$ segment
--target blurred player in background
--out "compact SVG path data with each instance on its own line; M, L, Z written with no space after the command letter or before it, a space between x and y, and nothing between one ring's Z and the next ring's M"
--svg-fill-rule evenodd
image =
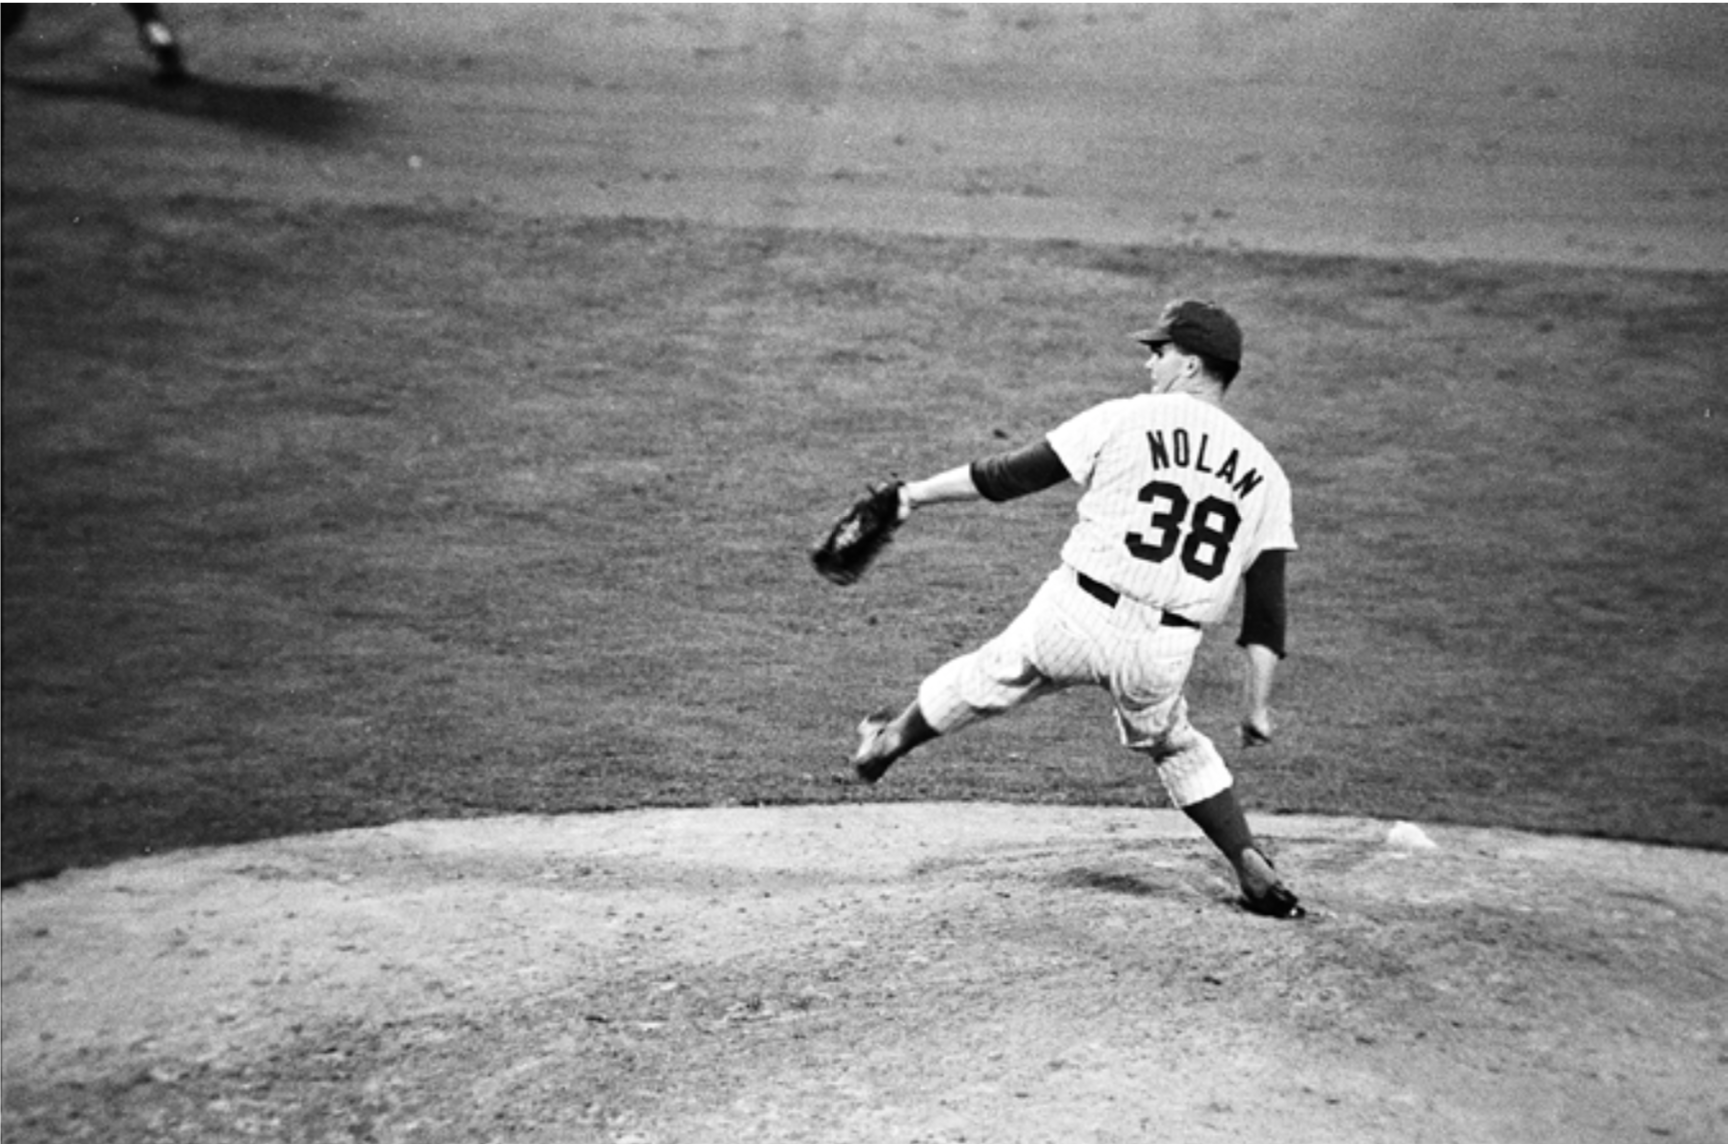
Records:
M191 82L192 77L186 68L178 39L163 17L158 4L125 4L121 6L134 21L143 47L153 62L155 69L153 81L162 86L178 86ZM23 23L29 6L24 4L5 4L0 6L3 11L3 35L8 41Z

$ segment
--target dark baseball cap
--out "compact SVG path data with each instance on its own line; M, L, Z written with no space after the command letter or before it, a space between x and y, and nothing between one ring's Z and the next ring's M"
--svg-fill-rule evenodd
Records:
M1234 364L1241 363L1243 342L1240 328L1231 316L1215 304L1207 301L1185 299L1168 303L1154 327L1136 332L1133 336L1135 341L1150 346L1173 342L1189 353L1202 354Z

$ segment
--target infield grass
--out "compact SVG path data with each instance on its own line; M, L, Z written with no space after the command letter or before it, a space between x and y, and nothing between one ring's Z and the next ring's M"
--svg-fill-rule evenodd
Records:
M432 816L847 799L967 799L1162 805L1155 777L1116 744L1103 695L1073 692L929 747L869 792L833 785L861 713L905 700L924 672L1000 630L1051 567L1072 513L1073 493L921 513L865 584L842 592L809 572L807 545L868 479L925 473L1033 438L1081 408L1143 384L1130 332L1175 294L1216 296L1243 318L1251 353L1233 408L1281 457L1296 487L1300 554L1292 566L1292 652L1279 683L1280 743L1244 757L1228 739L1238 710L1233 624L1208 640L1190 686L1197 723L1227 746L1251 812L1304 811L1505 826L1728 847L1728 343L1728 283L1718 276L1316 259L1198 251L731 229L671 223L533 221L475 209L285 208L245 199L53 197L8 187L4 207L4 875L10 880L155 850Z

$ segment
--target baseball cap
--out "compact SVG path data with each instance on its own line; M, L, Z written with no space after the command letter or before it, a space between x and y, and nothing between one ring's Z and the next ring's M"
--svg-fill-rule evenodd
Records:
M1220 307L1208 301L1184 299L1167 304L1154 327L1136 332L1133 336L1135 341L1148 346L1174 342L1190 353L1204 354L1234 364L1240 364L1242 353L1242 333L1236 321Z

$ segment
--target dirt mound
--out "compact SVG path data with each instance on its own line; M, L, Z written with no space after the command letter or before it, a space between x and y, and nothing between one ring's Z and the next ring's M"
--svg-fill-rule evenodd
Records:
M1728 947L1728 856L1497 832L1288 817L1258 822L1314 913L1301 924L1257 920L1234 907L1228 870L1175 812L980 805L884 805L639 812L602 816L417 823L138 860L8 892L4 924L8 1140L312 1138L588 1140L1041 1140L1045 1139L1520 1140L1721 1139L1728 1117L1716 1083L1727 1055L1720 950Z

